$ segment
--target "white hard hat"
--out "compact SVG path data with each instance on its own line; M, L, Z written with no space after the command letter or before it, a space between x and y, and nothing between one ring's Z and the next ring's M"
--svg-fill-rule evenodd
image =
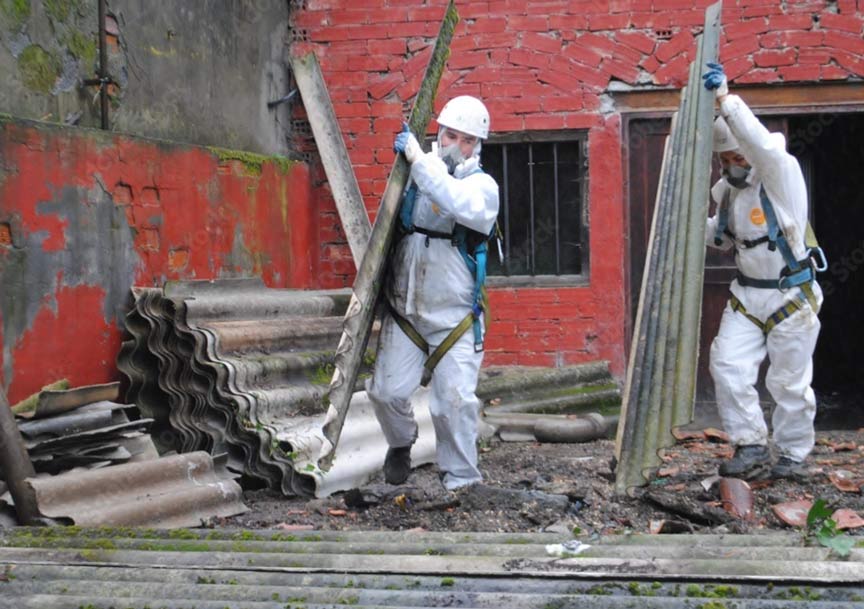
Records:
M713 151L718 153L736 150L739 148L739 143L732 133L728 125L722 116L718 116L715 121L713 127Z
M437 119L439 125L453 129L457 131L483 139L488 138L490 121L489 112L483 103L477 98L470 96L458 96L446 103Z

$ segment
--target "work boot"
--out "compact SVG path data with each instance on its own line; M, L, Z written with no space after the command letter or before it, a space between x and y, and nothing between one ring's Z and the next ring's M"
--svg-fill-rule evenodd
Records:
M734 456L720 465L719 472L721 476L751 480L759 478L767 474L770 469L770 453L766 445L743 445L737 447Z
M403 483L408 479L411 469L411 445L403 447L390 447L387 452L383 469L386 482L393 485L399 485Z
M781 456L771 470L771 477L775 479L781 479L802 480L806 478L807 474L803 462L796 461L787 456Z

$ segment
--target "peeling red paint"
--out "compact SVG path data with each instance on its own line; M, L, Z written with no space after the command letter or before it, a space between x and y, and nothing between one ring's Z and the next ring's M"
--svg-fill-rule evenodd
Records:
M61 194L74 197L79 206L92 206L109 196L131 228L137 265L127 285L160 285L167 280L258 274L269 287L318 288L316 251L318 216L312 211L308 167L302 163L283 164L266 160L248 166L239 161L224 161L210 149L23 121L0 122L0 151L7 169L0 184L0 222L16 216L24 239L42 235L41 254L68 250L69 231L93 231L91 217L82 212L82 226L70 226L69 220L55 211ZM12 401L20 400L47 383L65 376L74 384L103 382L116 377L114 361L121 341L120 322L105 315L124 303L107 303L108 294L97 285L64 286L61 281L54 294L38 296L46 299L28 328L17 328L21 336L11 336L7 326L5 340L15 341L11 350L13 371L12 379L4 379ZM66 260L63 264L86 265L87 261ZM57 314L47 305L50 300L57 300ZM0 248L0 271L4 262L5 248ZM242 241L243 257L233 256ZM0 351L0 378L4 357Z
M46 384L63 378L68 379L73 386L113 381L119 378L114 362L122 338L115 325L106 324L102 314L106 292L100 289L88 286L62 288L55 292L56 312L49 302L41 308L30 329L14 344L13 355L15 374L9 389L10 404L23 399Z

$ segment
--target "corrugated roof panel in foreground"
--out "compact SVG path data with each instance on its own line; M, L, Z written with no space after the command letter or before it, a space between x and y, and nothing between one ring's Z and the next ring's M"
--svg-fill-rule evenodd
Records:
M282 609L289 607L413 607L540 608L591 607L784 609L788 608L833 609L860 607L864 594L864 549L856 547L846 561L833 558L826 548L802 546L799 535L619 536L581 541L589 546L575 556L552 555L569 539L557 534L388 532L353 532L197 531L74 529L19 529L0 531L0 606L47 609L71 607Z

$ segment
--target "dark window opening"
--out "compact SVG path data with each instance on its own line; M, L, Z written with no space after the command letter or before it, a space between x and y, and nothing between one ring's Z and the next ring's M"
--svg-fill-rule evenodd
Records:
M588 234L586 217L587 175L586 136L582 134L570 139L559 141L506 142L484 143L482 153L483 169L498 181L500 197L499 225L503 238L502 248L504 256L503 265L500 260L497 246L492 243L487 264L489 276L522 277L561 276L581 276L588 267Z

